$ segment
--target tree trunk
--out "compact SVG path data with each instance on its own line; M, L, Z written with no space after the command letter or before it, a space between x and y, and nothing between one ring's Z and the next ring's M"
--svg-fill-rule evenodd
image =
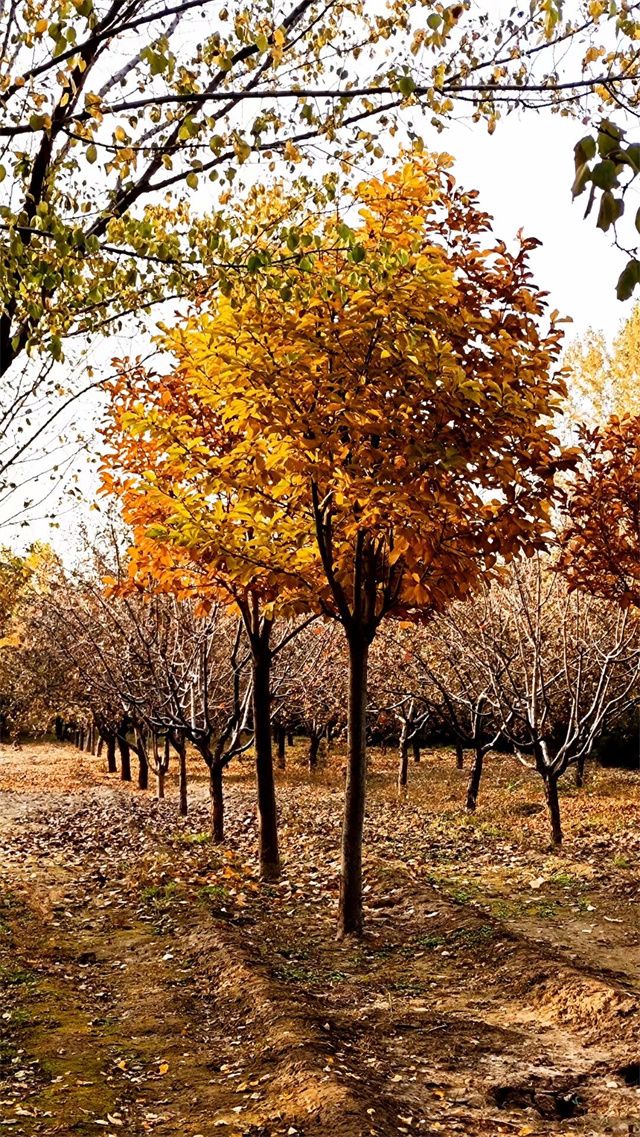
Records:
M456 756L456 768L461 770L464 766L464 753L462 745L458 740L455 744Z
M420 744L418 739L414 738L412 741L413 759L415 763L420 763L421 754L420 749Z
M118 733L117 741L120 757L121 780L131 782L131 772L130 749L129 743L124 733Z
M223 792L222 769L219 764L215 763L210 766L210 781L209 785L211 805L211 829L213 842L220 845L224 839L224 801Z
M279 877L280 869L277 827L277 817L270 722L270 652L268 643L254 646L253 655L253 695L254 739L256 770L260 872L263 880L275 880Z
M348 749L342 843L341 876L339 907L339 937L351 934L358 935L362 934L362 849L366 787L366 714L368 645L361 628L353 628L349 636Z
M557 777L550 775L546 775L544 780L545 788L545 795L550 817L552 841L554 845L559 846L562 844L563 836L562 832L558 791Z
M278 727L276 736L277 746L277 765L279 769L285 769L286 765L286 733L284 727Z
M142 731L136 729L135 734L138 753L138 788L141 790L148 790L149 767L145 741Z
M314 771L317 767L318 759L318 755L320 744L320 735L316 732L312 732L310 736L309 743L308 762L310 771Z
M181 816L187 816L188 812L187 772L186 759L186 745L183 738L178 745L179 775L179 812Z
M97 745L95 749L95 753L97 757L101 757L104 747L104 737L101 733L97 740Z
M165 771L161 766L157 772L157 799L160 800L164 799L165 795Z
M407 787L408 779L408 763L409 745L407 737L407 724L403 723L400 739L399 748L399 760L397 784L399 790L403 790Z
M480 748L476 748L470 774L467 791L466 802L466 809L472 812L476 810L477 801L483 768L484 755Z
M116 735L110 732L107 736L107 769L109 773L113 773L117 772L116 755Z
M584 755L578 759L575 765L575 783L578 789L584 787L585 757Z
M294 744L294 736L292 732L288 732L287 735L287 745L291 748Z

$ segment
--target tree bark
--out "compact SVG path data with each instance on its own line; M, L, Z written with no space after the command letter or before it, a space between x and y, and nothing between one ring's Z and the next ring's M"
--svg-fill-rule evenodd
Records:
M578 759L575 765L575 783L578 789L584 786L585 755Z
M403 723L400 739L399 748L399 760L397 784L399 790L406 789L408 781L408 763L409 745L407 737L407 724Z
M294 744L294 736L292 732L288 732L287 735L287 745L291 748Z
M320 745L320 735L315 731L310 734L308 758L309 769L312 771L317 768L319 747Z
M467 789L466 804L466 809L472 812L476 810L477 801L483 768L484 755L480 748L476 748L472 765Z
M209 785L211 805L211 830L213 842L220 845L224 840L224 805L222 769L219 764L215 763L210 766L210 780Z
M158 800L164 799L165 795L165 772L163 768L159 768L157 774L157 796Z
M462 745L458 740L455 744L456 756L456 768L460 770L464 768L464 753Z
M125 734L119 732L117 738L117 742L120 755L120 760L121 780L130 782L132 780L131 775L130 746Z
M552 842L556 846L561 846L563 838L561 823L557 777L551 775L547 775L544 780L545 788L545 795L550 817Z
M145 741L142 731L135 729L136 741L138 753L138 788L141 790L148 790L149 767Z
M107 736L107 770L109 773L113 773L117 772L116 753L116 739L115 734L109 733Z
M259 833L259 849L260 873L263 880L275 880L279 878L280 868L277 826L277 817L270 722L270 651L268 643L253 644L253 691L254 735Z
M362 850L366 788L366 716L368 645L362 628L351 628L349 636L348 756L347 763L342 848L338 935L361 935L363 922L362 905Z
M420 763L421 754L420 749L420 744L418 739L414 738L412 741L413 759L415 763Z
M178 745L179 777L179 812L181 816L187 816L188 812L187 768L186 763L186 745L183 738Z

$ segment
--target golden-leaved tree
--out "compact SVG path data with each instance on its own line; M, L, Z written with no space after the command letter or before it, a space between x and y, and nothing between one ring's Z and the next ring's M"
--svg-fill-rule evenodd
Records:
M640 305L636 305L611 344L608 344L603 334L591 329L584 339L574 341L568 348L565 358L569 396L569 414L574 423L584 423L590 428L602 426L612 416L638 415L640 411Z
M362 841L365 803L367 658L370 645L383 618L421 619L472 591L499 558L508 558L544 543L555 473L565 461L550 423L565 391L557 366L561 337L529 272L528 255L535 241L521 239L513 252L492 236L488 217L477 209L476 195L456 189L446 158L414 154L384 176L361 183L339 207L331 200L299 226L304 254L294 267L286 257L291 230L281 224L283 191L254 195L247 210L262 268L228 295L205 298L185 323L165 333L161 342L176 362L167 375L140 374L134 382L126 368L113 390L106 483L119 493L135 533L134 575L141 562L171 582L178 564L236 583L268 582L275 605L305 607L341 622L349 648L348 754L341 870L340 933L360 933L362 926Z

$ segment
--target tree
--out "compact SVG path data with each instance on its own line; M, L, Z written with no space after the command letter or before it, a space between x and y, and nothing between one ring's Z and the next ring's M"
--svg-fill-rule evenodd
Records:
M640 672L640 625L632 614L582 591L570 591L555 561L539 554L527 560L514 561L504 573L502 581L485 590L467 624L472 631L466 644L480 670L484 671L494 718L504 737L512 743L524 764L533 767L543 780L553 843L560 846L563 839L557 783L571 765L577 767L580 785L584 764L603 728L613 722L637 701Z
M568 412L574 428L582 423L591 429L602 427L609 418L636 415L640 412L640 305L636 305L610 347L601 333L590 329L585 339L571 343L564 357L568 373Z
M561 376L553 374L561 339L553 323L544 328L544 300L531 281L527 257L535 242L522 240L514 254L490 236L488 219L476 208L475 195L456 190L445 159L415 156L382 178L362 183L338 210L330 201L305 243L312 252L284 276L274 243L282 240L282 228L269 225L269 208L282 217L283 191L263 198L264 257L275 267L241 283L230 298L212 299L209 308L165 336L164 343L178 361L172 377L158 376L141 391L124 381L115 393L118 478L106 477L128 501L127 514L140 541L156 543L169 563L172 549L190 548L205 519L209 545L198 542L198 556L210 562L223 556L251 578L259 571L278 583L279 594L337 620L343 628L349 651L349 745L342 852L341 933L359 933L362 927L362 846L366 767L365 725L368 651L381 621L390 614L416 618L470 593L499 554L508 557L545 539L549 497L562 456L548 422L565 390Z
M572 484L568 506L568 521L562 536L563 547L562 562L564 570L573 586L581 587L626 606L640 604L640 483L638 479L638 465L640 458L640 416L621 418L614 417L600 429L585 431L583 438L582 463Z
M291 0L275 19L271 0L247 6L236 0L218 10L211 0L153 3L149 0L45 0L37 4L16 0L0 8L0 373L6 377L0 402L0 420L21 421L20 431L6 433L0 455L0 498L32 478L20 462L35 446L50 454L62 415L97 386L81 362L55 369L77 336L81 342L146 315L155 304L190 294L198 281L227 283L228 268L256 269L253 235L239 245L225 207L226 190L245 168L262 183L279 163L290 172L297 162L328 158L331 174L385 156L381 134L402 125L419 144L422 122L439 130L458 114L494 128L503 111L547 108L605 125L578 145L579 183L602 193L604 220L620 213L619 173L637 171L637 146L623 142L624 112L633 113L638 103L635 6L623 0L583 0L564 12L561 0L541 0L497 17L490 5L394 0L384 13L361 0ZM12 505L12 515L32 508L47 494L30 490ZM624 295L635 286L639 263L634 253L625 271ZM213 217L201 218L202 190L218 194ZM57 477L74 458L72 451L43 464ZM615 150L590 167L590 154L611 144Z

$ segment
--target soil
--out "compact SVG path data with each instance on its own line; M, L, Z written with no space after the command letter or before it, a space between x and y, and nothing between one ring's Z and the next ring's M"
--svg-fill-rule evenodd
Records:
M125 1134L129 1137L387 1137L392 1134L537 1135L640 1134L640 773L590 768L584 790L563 786L562 805L567 837L562 852L549 850L541 786L509 757L490 756L476 815L462 810L466 776L449 751L429 752L411 769L408 793L397 796L394 754L372 753L367 824L366 934L362 942L335 941L343 760L338 753L309 774L301 744L288 752L286 771L277 773L284 870L278 884L262 885L256 877L253 776L248 756L225 776L228 844L215 847L208 837L207 783L194 755L190 760L190 813L178 818L174 769L163 802L106 773L104 761L66 746L25 744L22 750L0 747L0 1131L23 1135Z

